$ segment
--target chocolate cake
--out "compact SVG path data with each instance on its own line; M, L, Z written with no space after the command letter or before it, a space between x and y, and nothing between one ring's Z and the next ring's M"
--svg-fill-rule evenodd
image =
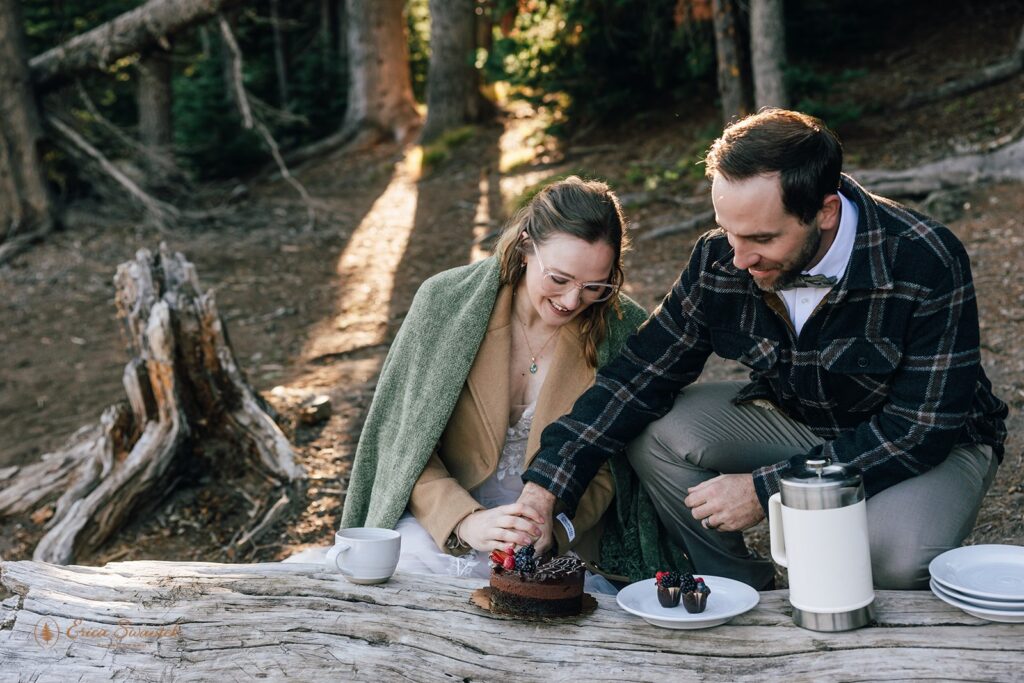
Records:
M682 575L678 572L670 571L660 571L655 575L658 600L662 607L670 608L678 606L681 596Z
M577 615L581 613L585 568L581 561L573 557L563 556L544 561L535 561L532 545L514 552L512 548L491 552L492 571L490 576L491 608L496 611L525 616L560 617Z
M685 608L689 613L701 613L706 609L707 601L711 591L702 577L695 577L691 574L687 573L683 578L682 587L682 601Z

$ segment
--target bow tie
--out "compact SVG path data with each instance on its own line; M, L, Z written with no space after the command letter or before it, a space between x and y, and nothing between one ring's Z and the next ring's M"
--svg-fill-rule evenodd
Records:
M797 288L801 287L822 288L832 287L837 283L838 279L834 276L816 275L800 274L789 283L786 288Z

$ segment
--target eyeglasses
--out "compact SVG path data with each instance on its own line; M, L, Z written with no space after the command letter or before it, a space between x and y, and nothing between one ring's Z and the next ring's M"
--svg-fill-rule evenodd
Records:
M559 297L574 288L579 290L581 300L589 304L605 301L615 294L618 289L616 285L599 282L580 282L573 279L547 269L542 262L535 241L532 248L543 273L543 286L548 293Z

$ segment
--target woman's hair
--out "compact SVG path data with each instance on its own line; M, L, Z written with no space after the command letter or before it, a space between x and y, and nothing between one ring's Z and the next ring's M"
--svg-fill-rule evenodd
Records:
M531 241L539 246L555 235L564 234L592 243L603 242L612 247L614 254L609 283L619 288L624 281L623 254L629 247L626 221L618 198L605 183L597 181L585 181L576 176L570 176L563 180L552 183L539 192L513 216L498 242L496 252L501 264L501 283L517 288L526 271L524 256L532 253ZM585 358L591 366L597 367L597 347L605 339L606 331L605 313L613 306L621 319L617 293L607 300L591 304L580 316Z

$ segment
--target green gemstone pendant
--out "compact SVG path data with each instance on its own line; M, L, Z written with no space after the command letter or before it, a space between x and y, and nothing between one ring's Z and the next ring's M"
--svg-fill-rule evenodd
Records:
M536 374L538 367L534 358L530 358L532 362L529 368L529 372L532 374Z

